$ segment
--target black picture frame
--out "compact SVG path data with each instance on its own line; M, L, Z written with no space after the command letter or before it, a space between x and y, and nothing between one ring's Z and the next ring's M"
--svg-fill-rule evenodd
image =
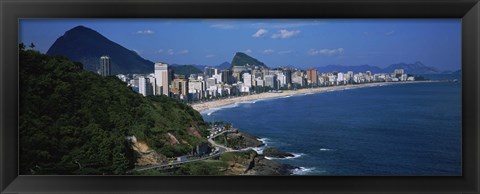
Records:
M36 1L26 0L0 0L1 25L0 70L0 96L0 193L137 193L285 193L479 193L479 165L480 161L479 146L480 135L479 131L480 93L480 4L478 0L301 0L243 0L146 0L138 1L132 0L118 1L100 0L40 0ZM462 176L431 177L382 177L378 176L366 177L353 177L321 176L317 177L289 176L274 177L270 176L190 177L106 176L18 176L18 127L18 22L19 18L462 18Z

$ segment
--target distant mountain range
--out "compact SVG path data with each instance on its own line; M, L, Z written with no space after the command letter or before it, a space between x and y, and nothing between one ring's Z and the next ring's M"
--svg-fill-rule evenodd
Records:
M91 71L96 71L99 65L99 58L104 55L110 56L113 74L150 73L154 71L154 63L141 57L134 51L128 49L108 39L99 33L89 28L82 26L77 26L65 32L65 34L57 39L47 52L48 55L60 55L65 56L71 60L80 62L84 65L84 69ZM350 71L359 72L371 71L373 73L388 73L392 72L396 69L404 69L407 74L424 74L447 73L453 72L441 71L435 68L427 66L420 62L416 62L412 64L402 63L390 65L384 68L368 65L351 66L335 65L316 67L319 72L331 72L335 71L344 72ZM214 67L221 70L226 69L230 69L234 66L256 66L268 68L266 64L242 52L237 52L232 59L232 63L224 62ZM172 64L175 73L188 76L191 74L203 72L206 65L184 65Z
M109 55L112 68L112 73L117 74L121 73L125 74L130 73L149 73L154 71L154 62L144 59L135 52L124 47L108 39L99 33L89 28L82 26L78 26L69 30L62 36L57 39L47 52L47 54L52 56L59 55L65 56L71 60L83 63L85 69L91 71L96 71L99 65L100 56Z
M427 66L420 62L416 62L412 64L411 64L402 63L394 64L388 66L384 68L382 68L375 66L365 65L353 66L331 65L315 68L320 72L331 72L335 71L342 72L352 71L356 73L357 72L363 72L370 71L373 73L390 73L394 71L396 69L404 69L407 74L431 74L442 73L442 72L433 67L431 67Z

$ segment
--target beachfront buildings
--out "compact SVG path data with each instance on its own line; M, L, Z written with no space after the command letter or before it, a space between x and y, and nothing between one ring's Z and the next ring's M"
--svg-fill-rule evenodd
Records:
M271 75L267 75L263 77L265 77L264 81L265 79L265 87L268 87L274 90L277 90L278 88L277 79L277 75L273 74Z
M332 72L320 72L316 69L312 68L305 70L287 67L283 67L272 69L254 66L234 66L230 69L221 70L213 67L206 67L203 73L193 74L187 76L174 74L173 70L167 64L161 63L155 63L154 68L154 72L150 74L116 75L121 79L126 82L136 91L145 96L152 95L166 95L187 102L193 102L211 100L219 98L227 98L232 96L245 95L267 92L278 92L282 90L318 87L326 87L339 85L358 84L378 82L414 81L415 77L407 75L403 69L397 69L389 73L374 73L370 71L360 72L355 72L351 71L343 72L336 71Z

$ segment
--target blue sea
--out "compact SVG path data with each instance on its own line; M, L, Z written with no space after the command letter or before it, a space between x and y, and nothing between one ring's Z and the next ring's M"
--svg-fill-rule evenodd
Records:
M302 95L244 103L203 112L204 119L208 121L222 121L231 122L233 126L264 140L267 145L295 154L293 158L273 160L299 167L294 173L300 175L359 176L461 176L461 82L426 82L420 83L389 85L328 92L306 95Z

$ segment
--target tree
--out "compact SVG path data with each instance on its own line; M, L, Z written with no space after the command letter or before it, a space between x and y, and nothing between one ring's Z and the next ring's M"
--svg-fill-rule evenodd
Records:
M32 49L36 48L35 47L34 43L32 43L28 46Z
M20 43L19 46L19 50L23 50L21 51L25 50L26 47L24 43Z

